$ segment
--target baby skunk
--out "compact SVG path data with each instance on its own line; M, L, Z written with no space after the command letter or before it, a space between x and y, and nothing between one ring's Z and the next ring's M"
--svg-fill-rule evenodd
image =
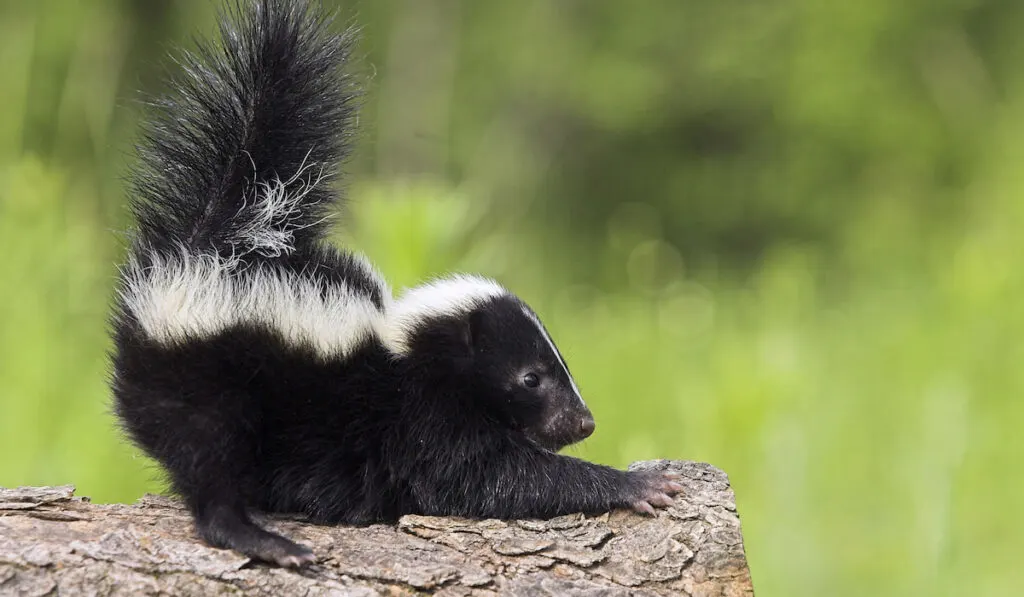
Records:
M681 489L670 474L625 472L556 454L559 449L591 435L595 425L557 348L532 309L497 283L477 277L453 276L410 290L397 301L376 271L358 255L326 246L326 220L340 200L329 184L346 155L355 119L353 85L340 71L351 52L353 33L332 34L330 20L305 0L236 0L222 17L220 43L206 43L181 59L184 71L169 96L156 101L132 177L130 204L137 224L114 310L113 389L116 413L133 442L160 463L193 514L199 534L210 544L280 565L297 566L315 560L311 551L252 522L251 512L302 512L315 522L358 524L394 520L407 513L505 518L540 517L627 507L650 514Z

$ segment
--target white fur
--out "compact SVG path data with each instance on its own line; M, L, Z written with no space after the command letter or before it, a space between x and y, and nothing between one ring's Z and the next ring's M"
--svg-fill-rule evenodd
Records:
M395 354L404 354L408 352L408 343L418 324L435 317L450 316L467 313L480 304L494 298L509 295L508 291L494 281L480 277L465 275L457 275L430 282L406 291L401 298L391 305L382 332L382 341Z
M301 202L322 181L324 173L321 167L315 178L302 178L307 171L316 166L312 164L306 165L304 160L299 169L291 178L284 180L278 178L269 182L262 182L254 186L252 201L248 201L240 208L237 220L246 223L241 229L237 230L233 243L242 254L254 251L266 257L276 257L293 251L294 233L307 226L300 226L295 222ZM301 207L307 207L311 204L307 203Z
M392 301L389 289L379 273L360 255L354 255L354 260L379 287L385 302L383 310L378 308L366 297L343 285L329 284L324 280L266 266L242 266L238 258L224 259L212 254L192 254L183 249L173 257L149 256L150 267L143 267L137 258L130 259L123 272L124 285L121 292L126 309L135 317L148 335L161 342L171 344L208 337L238 324L251 323L264 324L280 333L288 343L311 346L321 357L345 357L375 334L391 352L400 355L408 352L410 338L420 323L438 317L464 314L485 301L510 294L495 281L475 276L459 275L439 279L406 291L400 300ZM563 367L578 398L579 393L556 347L534 314L524 307L524 312L533 322Z
M342 285L330 284L323 280L267 267L251 266L243 271L237 259L226 260L213 255L194 255L184 251L172 258L154 258L152 267L143 268L136 259L130 260L125 269L122 297L127 309L149 335L161 342L170 343L210 336L239 323L260 323L277 330L289 343L310 345L323 357L347 356L362 342L383 327L384 314L367 298ZM373 269L367 266L367 273L380 283L385 302L390 300L390 292Z
M537 316L529 309L524 307L522 312L535 324L538 331L547 343L552 353L556 356L568 379L576 397L581 404L585 404L580 392L560 352L557 348Z

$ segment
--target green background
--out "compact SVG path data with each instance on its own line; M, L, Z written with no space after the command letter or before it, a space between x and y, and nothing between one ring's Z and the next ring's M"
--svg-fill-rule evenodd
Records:
M1024 3L1014 0L860 0L856 2L715 0L359 0L343 6L344 19L364 27L356 72L367 85L355 156L348 165L350 203L337 239L367 253L398 289L449 269L495 276L536 306L564 353L599 423L595 436L569 452L615 466L654 457L706 460L728 471L735 488L757 595L1024 595L1024 440L1024 268L1019 257L1024 249ZM212 27L215 4L207 0L3 0L0 11L0 485L73 483L97 501L129 501L162 487L156 467L122 441L108 412L106 320L127 218L123 185L141 107L134 90L159 91L169 49Z

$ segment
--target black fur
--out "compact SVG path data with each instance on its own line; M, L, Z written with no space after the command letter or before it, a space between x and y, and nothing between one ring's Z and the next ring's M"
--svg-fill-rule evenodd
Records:
M526 306L512 294L482 300L467 312L418 320L407 351L394 352L380 337L369 336L348 356L325 357L310 346L290 342L269 325L242 323L208 336L171 342L152 339L126 301L116 307L113 388L117 413L132 439L167 470L173 489L182 495L195 517L199 533L212 545L236 549L253 557L284 565L300 565L313 559L310 551L253 523L251 511L301 512L322 523L364 523L395 520L405 513L507 518L538 517L630 507L650 513L680 487L664 474L628 473L556 454L557 450L591 434L593 419L576 394L567 369ZM331 168L342 157L351 117L349 88L337 71L348 52L349 38L329 35L325 18L313 14L305 1L255 0L240 7L224 27L225 50L205 49L185 63L191 73L151 130L133 200L141 237L133 256L145 265L148 254L232 252L231 235L249 216L238 199L255 184L294 172L307 157ZM318 244L323 210L335 197L322 182L313 195L319 203L302 203L299 216L308 224L292 249L281 255L242 254L236 276L267 267L298 273L305 279L354 289L387 317L387 290L353 262L350 254ZM538 375L538 387L522 385L524 370ZM257 163L254 179L247 155Z

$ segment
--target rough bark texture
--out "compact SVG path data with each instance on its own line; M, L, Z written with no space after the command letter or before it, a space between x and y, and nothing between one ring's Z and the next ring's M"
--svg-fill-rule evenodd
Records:
M396 525L375 525L363 528L315 526L295 518L273 517L267 525L313 547L320 562L300 572L255 564L237 553L207 547L196 538L189 515L174 499L147 494L134 505L97 505L73 496L73 486L0 489L0 595L406 595L433 594L450 596L533 595L648 595L753 596L732 489L724 472L706 464L672 461L637 462L632 468L678 470L686 491L653 519L621 511L594 517L571 515L549 520L502 521L406 516Z

